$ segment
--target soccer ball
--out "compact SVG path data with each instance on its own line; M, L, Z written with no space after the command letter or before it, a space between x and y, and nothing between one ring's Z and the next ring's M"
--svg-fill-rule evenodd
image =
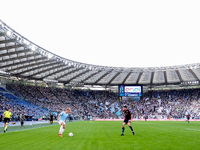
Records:
M69 135L71 138L73 135L73 133L70 132Z

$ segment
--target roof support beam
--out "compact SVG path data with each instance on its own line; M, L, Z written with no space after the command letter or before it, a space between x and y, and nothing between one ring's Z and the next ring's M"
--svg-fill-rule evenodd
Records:
M87 70L75 76L69 80L63 83L65 84L69 83L69 82L78 77L86 73L87 72L89 71Z
M96 72L90 75L90 76L83 80L83 82L84 82L95 75L101 71L97 71L99 72Z
M71 67L67 66L65 68L58 70L54 72L54 71L51 73L42 77L41 79L43 79L54 74L56 74L65 70L68 69L73 68L70 66Z
M6 40L0 41L0 44L4 44L12 42L16 42L15 41L14 39L9 39L11 40Z
M31 67L37 65L44 64L52 61L50 60L45 60L47 61L38 62L26 65L20 67L14 68L16 69L12 69L8 70L11 71L9 72L14 71L25 68L26 67Z
M14 74L16 75L23 74L27 72L28 72L42 68L51 66L57 64L57 62L53 62L49 64L46 64L36 67L23 71L19 73Z
M3 63L16 60L26 58L33 57L34 55L34 57L38 55L42 55L41 54L35 53L33 54L32 54L24 56L17 57L9 59L2 60L1 63Z
M152 85L155 72L151 72L151 76L150 85Z
M167 84L167 75L165 70L164 72L164 77L166 86Z
M9 67L22 64L23 63L29 63L35 61L37 61L42 60L47 58L43 57L41 58L34 59L23 61L22 61L15 63L7 65L1 66L0 65L0 69Z
M108 85L121 73L119 72L117 73L116 74L110 81L108 81L107 85Z
M179 70L175 70L181 82L183 82L183 80L180 74Z
M196 74L194 73L192 69L189 69L189 72L198 80L196 81L200 81L200 80Z
M143 71L141 71L136 82L136 84L138 84L143 73Z
M29 78L38 74L40 74L57 68L59 67L57 66L50 68L40 71L29 76L27 77ZM60 65L63 66L65 65Z
M23 47L23 45L15 45L13 46L8 46L2 47L1 46L0 51L7 50L15 48Z
M60 76L61 77L57 77L56 80L57 80L63 77L68 75L69 74L73 73L73 72L81 70L83 68L78 68L75 70L73 70Z
M97 80L94 84L98 83L101 79L111 72L112 71L109 71L107 72L98 79Z
M131 70L124 79L122 83L123 85L129 76L130 76L131 72Z
M22 53L31 52L28 50L20 50L22 51L17 51L8 53L0 54L0 57L9 56L16 54L18 55L18 54Z

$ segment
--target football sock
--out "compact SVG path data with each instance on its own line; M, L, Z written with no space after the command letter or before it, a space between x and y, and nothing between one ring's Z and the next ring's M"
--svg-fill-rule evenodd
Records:
M124 133L124 129L126 128L122 127L122 133Z
M5 130L7 130L7 124L5 127Z
M62 134L62 130L63 126L61 126L59 132L60 133Z
M63 134L63 133L65 129L64 130L62 127L61 134Z
M129 127L133 133L133 129L132 126L129 126Z

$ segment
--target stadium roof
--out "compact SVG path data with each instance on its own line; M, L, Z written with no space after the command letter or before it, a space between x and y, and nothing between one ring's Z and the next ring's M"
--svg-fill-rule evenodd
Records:
M30 80L39 80L49 82L57 82L67 84L71 83L74 84L99 85L107 85L130 84L157 85L178 84L199 84L200 76L200 68L199 63L177 66L156 67L146 68L135 68L137 67L128 68L105 66L99 66L91 64L87 64L67 59L52 53L46 50L22 36L0 20L0 74L23 78Z

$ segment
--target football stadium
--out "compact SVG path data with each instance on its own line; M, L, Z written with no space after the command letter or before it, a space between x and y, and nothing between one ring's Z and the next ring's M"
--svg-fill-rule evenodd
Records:
M7 23L4 19L0 18L0 150L69 150L73 149L78 150L109 150L124 149L157 150L165 149L172 150L187 149L196 150L200 149L199 141L200 137L200 64L198 60L192 63L187 63L187 59L200 55L199 48L197 45L195 53L191 53L189 49L180 50L178 55L171 54L178 62L181 61L182 53L187 52L187 56L181 64L168 65L164 66L160 65L169 51L160 49L158 53L153 53L147 56L139 50L132 50L133 53L129 54L124 49L113 51L108 61L114 61L115 53L120 53L118 60L122 65L123 61L131 65L131 67L123 67L108 65L98 65L98 63L88 63L83 61L70 59L70 49L63 47L63 55L48 49L43 48L42 40L40 44L28 39L33 34L16 30L14 26ZM189 9L200 18L199 8L200 3L180 1L174 0L178 3L170 3L165 10L175 9L177 13L171 15L178 15L181 19L181 14L187 14ZM113 0L111 5L104 1L101 10L106 9L110 11L106 15L114 14L120 12L120 8L124 6L123 10L135 8L131 6L133 3L122 1L116 1L117 6ZM53 32L57 32L59 28L59 24L53 29L47 26L43 27L49 30L49 34L57 46L62 43L59 36L55 37ZM95 45L96 55L86 53L82 57L88 59L93 58L98 59L98 45ZM77 1L77 3L71 3L67 2L67 6L73 9L82 7L82 2ZM93 8L94 14L97 7L101 4L91 1L87 1L88 8ZM184 19L188 22L195 20L197 25L193 27L199 27L200 23L197 18L186 15ZM147 64L156 60L156 66L142 67L138 67L141 62ZM167 3L161 5L160 1L154 1L157 7L161 12ZM141 4L134 2L134 4L140 8L148 8L148 1ZM180 32L191 32L193 24L191 23L185 28ZM13 18L22 17L15 14L14 10L7 8ZM37 32L38 39L43 33L36 28L31 28L32 32ZM26 23L26 16L24 20L16 21L13 24ZM180 21L177 17L174 21L172 18L170 24L175 24ZM87 9L78 10L78 14L84 13ZM104 16L100 14L96 14L97 20ZM168 12L163 15L164 21L168 16ZM195 42L199 46L199 34ZM102 57L100 61L105 62L107 57ZM41 8L47 10L46 6L41 4ZM104 19L105 23L113 21L108 19ZM43 22L39 22L37 27L42 26ZM196 34L200 32L199 29L194 29ZM169 45L177 42L171 41L171 43L164 43ZM84 54L77 50L77 55ZM132 54L132 59L126 59ZM24 7L31 6L28 4L24 4ZM126 22L127 18L123 16L124 20ZM64 50L68 54L64 56ZM170 63L172 58L167 59ZM107 37L109 33L104 32ZM53 44L50 41L47 45ZM94 41L98 38L94 36ZM104 45L106 41L100 43ZM125 24L121 25L123 29ZM174 30L173 37L176 34ZM185 36L184 33L179 36ZM69 13L68 16L74 15ZM152 12L144 12L147 14ZM132 21L136 24L140 23ZM182 41L182 45L186 44Z

